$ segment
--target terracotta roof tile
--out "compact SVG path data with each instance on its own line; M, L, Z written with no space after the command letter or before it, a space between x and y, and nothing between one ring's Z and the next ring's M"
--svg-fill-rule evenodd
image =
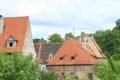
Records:
M69 38L63 43L63 44L54 57L47 65L74 65L89 64L94 64L98 61L83 49L79 46L82 46L78 43L79 42L73 39ZM61 57L61 56L63 56L62 60Z
M4 20L4 30L0 37L0 52L3 48L4 49L9 52L10 51L14 48L10 48L6 47L6 41L11 34L14 38L15 36L15 38L18 42L16 48L17 49L20 51L22 51L23 50L24 42L27 30L27 28L29 24L29 17L27 16L23 17L5 17Z

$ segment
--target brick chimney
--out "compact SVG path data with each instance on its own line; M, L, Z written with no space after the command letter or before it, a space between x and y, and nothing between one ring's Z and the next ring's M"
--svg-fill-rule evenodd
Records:
M4 33L3 32L4 24L4 20L2 15L0 15L0 34Z

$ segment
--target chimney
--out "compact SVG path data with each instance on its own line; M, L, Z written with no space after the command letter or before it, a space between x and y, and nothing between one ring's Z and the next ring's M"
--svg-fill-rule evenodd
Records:
M2 15L0 15L0 34L4 33L3 32L4 24L4 20Z
M88 40L88 34L86 34L82 37L81 41L82 43L82 47L85 51L87 47L86 48Z

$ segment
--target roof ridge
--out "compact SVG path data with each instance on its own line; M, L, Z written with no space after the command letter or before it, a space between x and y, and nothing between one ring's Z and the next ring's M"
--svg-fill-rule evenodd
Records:
M49 43L40 42L36 43L33 44L64 44L62 43Z

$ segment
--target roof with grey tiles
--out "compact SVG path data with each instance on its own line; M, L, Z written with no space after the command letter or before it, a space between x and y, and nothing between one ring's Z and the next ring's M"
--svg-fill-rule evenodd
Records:
M54 57L54 56L57 52L60 47L61 47L62 43L42 43L38 44L35 44L35 47L37 55L38 60L42 61L43 63L48 59Z

